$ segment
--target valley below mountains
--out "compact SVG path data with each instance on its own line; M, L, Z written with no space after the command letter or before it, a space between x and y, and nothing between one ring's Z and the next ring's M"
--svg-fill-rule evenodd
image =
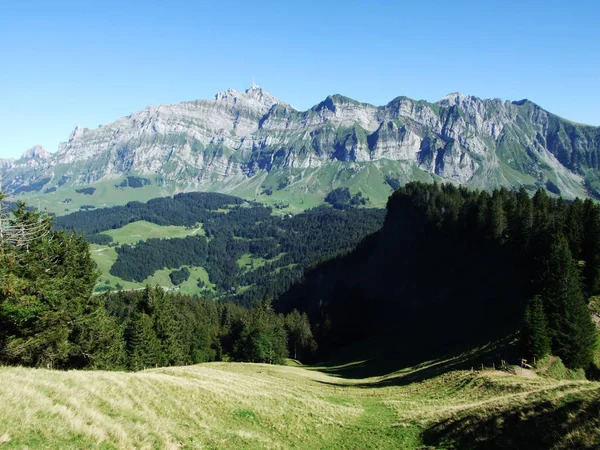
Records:
M184 191L210 191L227 193L272 204L281 203L299 210L316 205L334 188L347 187L354 193L360 192L375 206L382 205L393 189L410 181L449 181L481 189L524 186L531 192L540 187L566 198L600 196L600 128L573 123L550 113L528 100L513 102L451 94L434 103L399 97L382 106L374 106L339 95L333 95L306 111L299 111L254 84L243 93L231 89L218 94L211 100L199 100L170 105L153 106L94 129L77 127L53 155L40 147L34 147L15 160L0 160L0 179L3 190L13 197L37 198L57 214L65 213L63 205L72 202L70 210L86 205L97 206L125 203L130 200L143 200ZM85 187L96 186L97 192L84 196L78 191Z

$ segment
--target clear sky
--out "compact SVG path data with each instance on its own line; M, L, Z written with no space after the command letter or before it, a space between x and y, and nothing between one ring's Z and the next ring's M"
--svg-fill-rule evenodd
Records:
M453 91L487 98L498 97L507 100L530 99L550 111L574 121L600 126L600 2L588 0L523 0L515 1L485 0L340 1L336 0L271 1L116 1L0 0L0 157L14 157L37 143L53 153L77 124L92 128L150 106L210 97L230 87L244 91L253 80L272 94L300 109L309 108L334 92L373 104L384 104L399 95L434 101Z

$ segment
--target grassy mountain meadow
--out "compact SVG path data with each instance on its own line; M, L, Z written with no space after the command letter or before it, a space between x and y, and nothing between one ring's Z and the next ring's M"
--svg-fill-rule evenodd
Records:
M361 192L368 200L371 207L384 207L390 194L398 185L398 179L425 181L441 180L436 176L431 176L422 170L410 168L406 163L390 161L382 161L375 164L352 164L345 162L336 162L320 168L299 170L291 168L271 173L265 172L249 179L240 179L230 184L216 183L202 187L201 191L226 193L276 208L275 211L281 214L296 214L307 209L321 205L325 197L331 190L341 187L347 187L354 193ZM99 208L123 205L131 201L145 202L154 198L174 195L181 192L198 191L178 184L168 183L158 176L144 175L120 176L112 180L74 186L64 185L55 190L27 191L9 197L14 200L21 200L57 216L66 215L90 207ZM149 184L142 184L132 187L125 183L129 178L140 180L148 180ZM389 174L403 173L407 175L393 177Z
M0 399L4 405L0 413L0 441L8 448L327 448L335 449L384 448L453 448L470 449L495 448L548 449L596 448L600 442L599 394L600 384L594 382L518 376L495 370L456 370L429 375L457 358L428 362L384 375L357 379L343 376L344 367L334 366L303 367L291 362L286 366L219 362L193 366L151 369L135 373L59 371L6 367L0 368Z

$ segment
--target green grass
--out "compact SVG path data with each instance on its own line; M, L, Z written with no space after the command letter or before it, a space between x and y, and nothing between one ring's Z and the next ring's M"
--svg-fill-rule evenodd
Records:
M168 289L173 289L176 287L172 284L169 275L173 269L164 269L158 270L151 276L141 282L127 281L112 275L108 272L116 260L118 256L114 247L101 246L93 244L90 247L91 254L101 273L96 289L97 291L101 290L104 286L108 286L112 289L116 289L118 284L122 289L140 289L147 285L158 285ZM209 275L205 269L201 267L188 267L190 271L190 278L178 287L179 292L186 294L208 293L213 291L214 286L209 279ZM206 287L202 289L198 287L198 280L204 281Z
M202 228L201 224L188 231L184 226L161 226L145 221L139 221L128 224L121 228L113 230L109 230L102 233L113 237L113 241L119 245L126 244L134 244L138 242L152 238L181 238L190 235L205 235L205 231Z
M267 260L260 257L256 257L249 253L244 254L236 261L239 267L245 271L248 271L252 269L252 267L257 268L264 266Z
M206 270L202 267L188 267L190 271L190 276L188 280L183 283L179 286L179 291L184 294L207 293L213 291L215 286L209 279L209 275ZM204 282L206 287L202 289L199 288L197 284L199 279Z
M558 380L585 380L585 373L583 369L572 370L565 367L561 359L554 356L547 356L533 364L537 373L541 376L549 377Z
M65 185L48 194L34 193L20 195L15 198L25 200L30 204L57 215L63 215L78 211L82 205L92 205L99 208L125 204L131 201L145 202L153 198L168 196L183 191L194 190L208 192L220 192L263 203L268 206L286 204L286 208L273 210L275 214L296 214L304 210L321 205L328 192L335 188L347 186L354 192L361 192L371 200L369 207L383 207L392 190L385 181L385 174L397 174L404 182L414 179L422 181L431 181L433 177L408 161L395 161L382 159L373 163L335 162L320 167L304 169L296 168L281 169L268 173L262 172L251 178L240 176L227 181L208 182L194 189L182 180L182 184L160 185L162 181L152 176L148 177L153 184L139 188L116 188L123 178L99 182L89 186L97 188L93 195L77 194L76 190L87 186L69 187ZM282 178L291 181L284 188L278 189ZM264 195L265 188L272 188L272 195ZM65 199L70 199L70 203L64 203ZM60 172L56 179L60 179Z
M414 373L434 362L380 376L357 379L327 374L317 368L301 366L293 361L286 366L236 363L210 363L193 366L153 369L137 373L61 371L0 367L0 442L8 448L242 448L246 449L281 448L331 449L420 448L596 448L600 442L600 384L583 381L558 381L547 378L527 378L496 371L450 371L414 382Z
M91 244L90 249L93 258L102 273L95 290L103 289L106 285L116 290L117 283L125 289L139 289L147 284L154 285L159 285L170 289L174 287L169 277L172 269L163 269L156 272L141 283L124 280L110 274L110 269L116 261L118 256L114 247ZM188 231L184 226L161 226L145 221L138 221L115 230L110 230L103 233L112 236L116 245L129 244L134 245L138 242L152 238L180 238L190 235L206 235L201 224ZM190 267L190 278L179 286L179 290L183 293L190 294L212 291L214 286L209 280L208 274L203 267ZM207 287L203 290L197 286L198 279L204 281Z
M267 259L260 257L255 256L249 253L245 253L236 261L238 266L246 272L262 267L267 263L274 262L281 258L286 253L281 253L275 257L271 259Z
M162 269L155 271L155 273L141 282L127 281L112 275L108 271L111 265L116 261L117 256L113 248L105 248L100 251L104 254L97 256L93 252L94 260L102 262L98 266L102 274L96 287L96 291L101 291L103 286L109 286L115 290L119 284L122 289L140 289L147 285L153 286L157 285L169 290L173 289L185 294L213 293L215 285L209 281L209 275L203 267L187 267L190 271L190 275L189 279L178 286L173 285L169 276L173 269ZM198 287L198 280L205 282L205 288Z
M151 179L152 184L141 188L128 188L120 189L114 186L121 182L123 178L99 182L92 185L69 187L65 185L54 192L46 194L40 193L35 193L20 195L14 198L26 201L30 205L35 206L59 216L78 211L82 205L92 205L99 208L126 204L131 201L137 201L144 202L154 198L172 195L176 192L176 186L165 187L157 186L155 177L147 177ZM89 186L97 188L93 195L77 194L76 190ZM70 203L64 203L66 199L70 199Z

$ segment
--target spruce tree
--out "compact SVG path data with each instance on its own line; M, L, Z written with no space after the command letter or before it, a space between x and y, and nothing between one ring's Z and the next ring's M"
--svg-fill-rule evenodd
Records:
M92 347L82 347L78 336L86 332L85 327L96 328L104 305L94 305L91 296L98 274L89 252L89 246L81 236L71 232L53 230L53 219L35 211L30 211L21 203L4 229L0 241L0 362L4 363L59 368L69 368L74 361L82 361L81 356L89 362L94 358Z
M512 220L511 232L512 242L517 251L521 255L526 255L529 253L533 222L533 213L532 202L525 188L521 187L516 195L516 205L515 214Z
M245 325L234 345L234 357L238 360L244 361L277 364L282 363L287 354L287 334L285 329L283 316L276 314L273 309L269 300L263 300L251 311L249 320Z
M573 368L586 368L591 364L596 343L596 331L582 293L579 271L575 262L572 258L568 243L563 234L556 234L545 261L541 294L544 301L544 307L548 320L548 333L551 339L552 352L563 359L566 366Z
M494 191L489 211L489 235L491 239L501 243L504 243L507 237L506 235L508 226L507 221L506 214L504 210L503 191Z
M305 312L301 314L295 309L285 317L285 327L288 337L288 341L289 353L294 359L298 359L298 354L302 354L306 352L312 352L316 350L316 343L313 336L308 318Z
M583 271L586 290L589 296L600 294L600 207L587 198L583 205L583 239L581 257L585 262L585 266Z
M569 206L566 212L565 223L565 232L573 258L577 260L581 260L584 259L582 254L585 230L584 211L584 203L577 197Z
M525 310L524 317L524 321L521 338L523 347L526 355L535 359L539 359L551 353L551 341L548 335L548 330L547 319L543 307L543 302L541 296L535 296L528 304Z
M148 314L137 312L131 319L126 331L128 364L129 370L144 370L142 369L163 365L162 351L161 344L154 329L154 321Z
M182 342L181 326L178 324L176 311L172 302L173 296L167 296L161 287L157 286L153 288L146 287L145 295L152 297L154 324L156 335L161 345L161 365L181 365L189 361L189 356L185 358Z

